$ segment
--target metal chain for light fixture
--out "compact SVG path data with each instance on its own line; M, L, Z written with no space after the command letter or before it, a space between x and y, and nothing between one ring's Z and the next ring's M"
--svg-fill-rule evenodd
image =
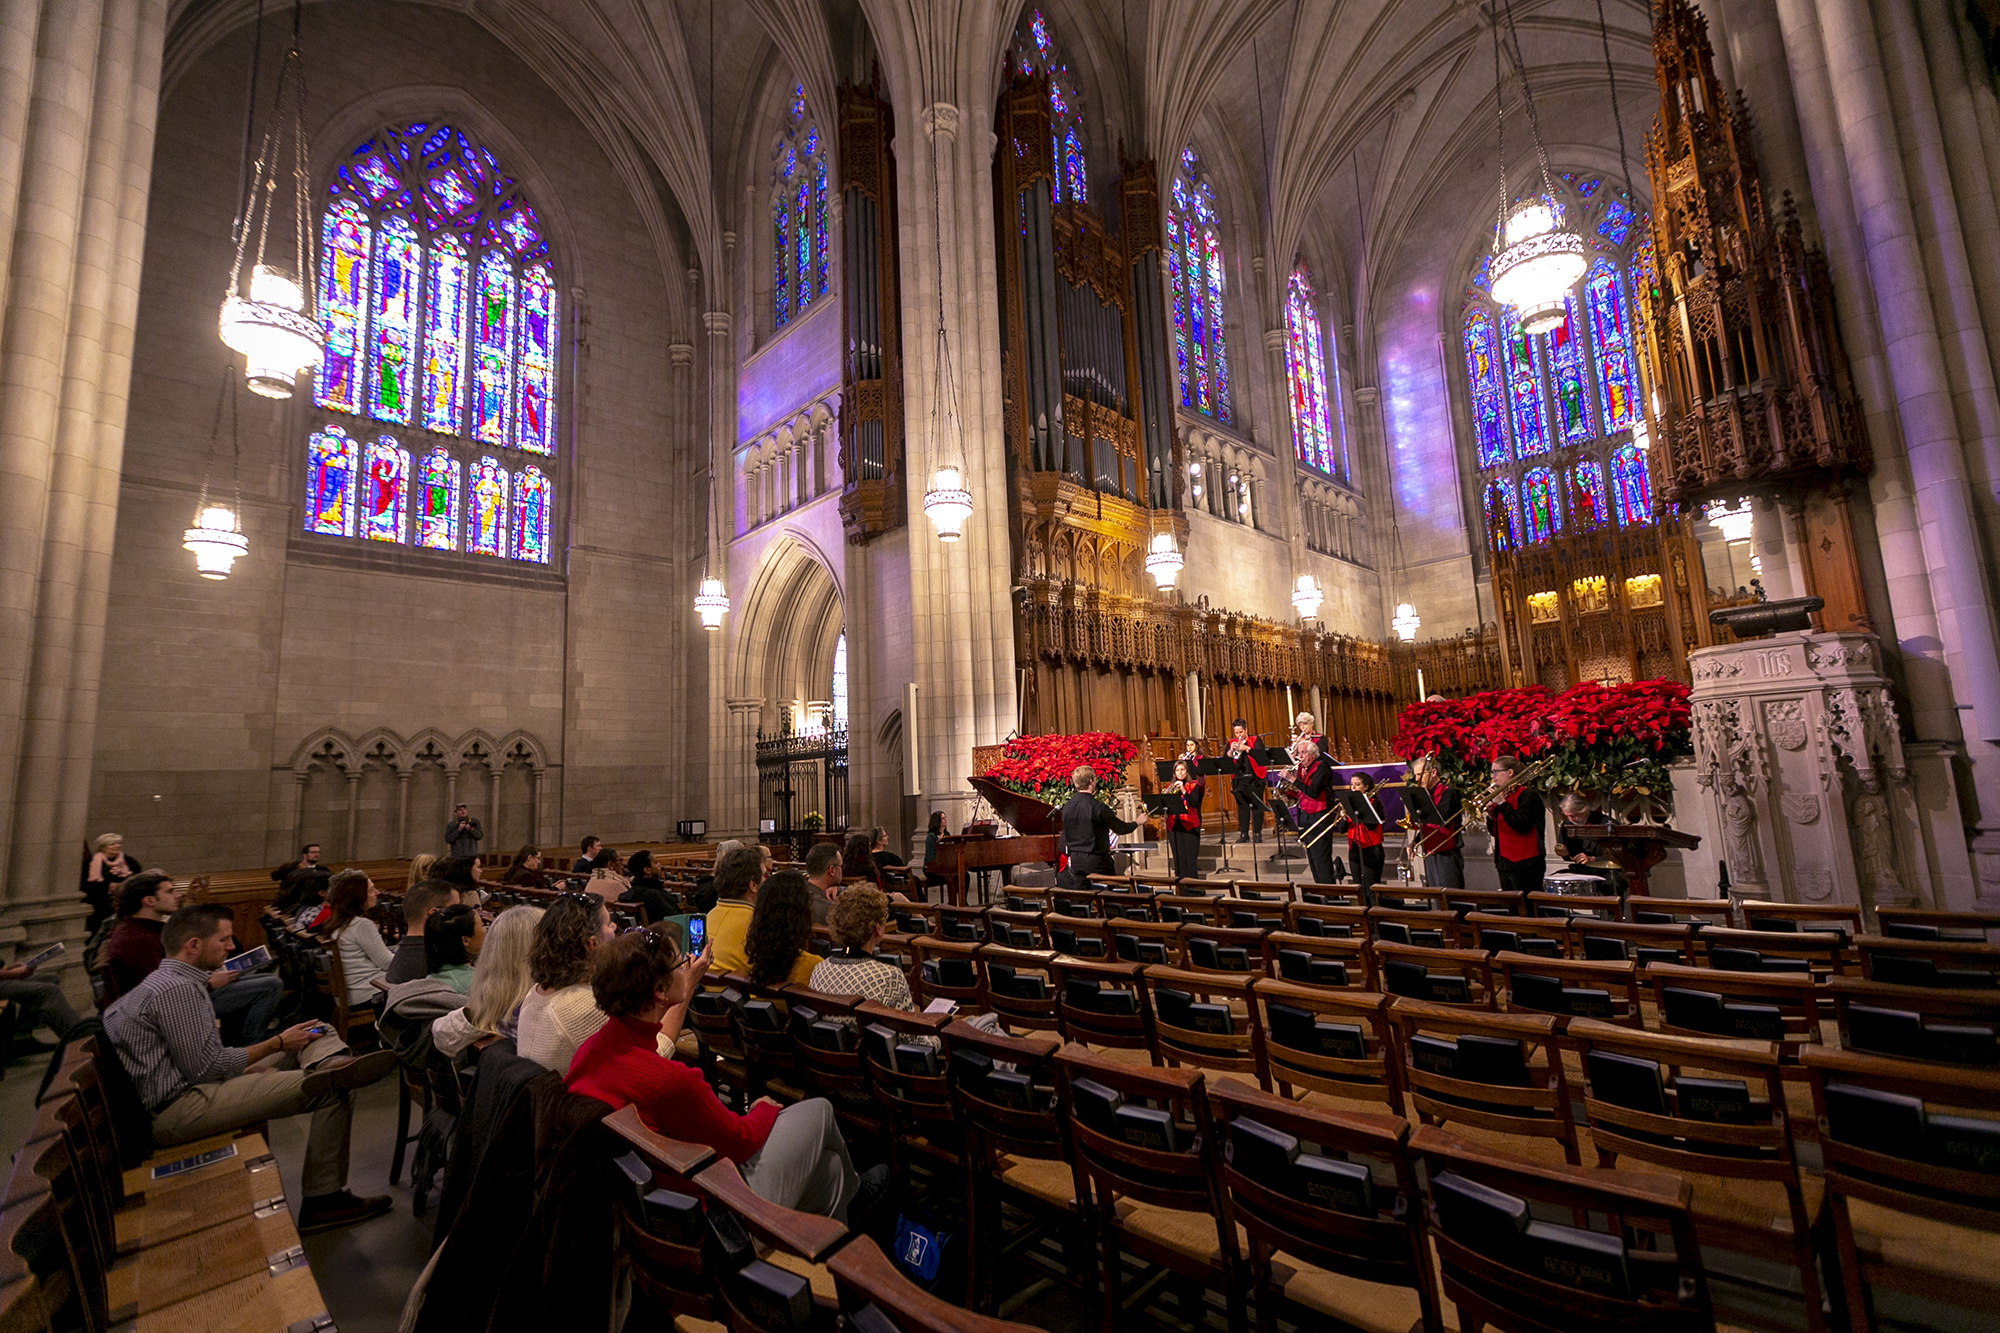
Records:
M1510 199L1507 178L1504 126L1505 107L1498 17L1494 16L1492 21L1494 78L1496 113L1497 151L1499 167L1499 194L1491 253L1497 256L1503 248L1504 227Z
M704 630L718 632L731 606L724 583L710 573L712 564L719 564L720 514L717 505L718 490L714 432L712 428L708 431L708 461L705 546L701 577L693 603ZM715 109L714 36L715 2L711 0L708 7L707 42L707 145L713 178L715 155L714 113ZM711 300L715 285L713 274L706 274Z
M306 76L302 50L303 0L294 0L292 39L282 64L271 118L259 145L235 229L232 265L218 326L223 343L246 356L248 387L262 396L290 398L299 373L318 360L326 338L313 309L317 280L307 221L310 204L310 156L305 133ZM273 215L278 209L278 183L289 135L294 243L293 264L289 272L265 264ZM246 117L246 144L254 135L255 95ZM257 234L254 255L250 250L251 232ZM246 288L245 259L251 260ZM256 46L261 50L261 25Z
M962 445L962 423L958 407L946 319L942 254L941 187L939 168L938 90L935 85L935 61L934 54L923 79L927 101L938 307L936 368L931 417L934 467L922 504L942 543L959 541L964 524L973 512ZM952 450L947 443L947 430L958 431L960 446Z
M1604 11L1603 0L1596 0L1596 5L1614 118L1619 149L1621 176L1628 197L1635 203L1629 171L1629 162L1616 85L1616 78L1611 56L1608 34L1608 26Z
M1500 0L1500 13L1507 23L1513 58L1521 73L1523 94L1543 187L1540 198L1511 209L1505 181L1504 137L1501 146L1501 225L1496 231L1496 249L1489 263L1489 291L1495 301L1513 311L1520 333L1530 336L1559 328L1568 317L1569 290L1582 275L1587 264L1583 237L1566 227L1557 201L1529 75L1514 23L1511 0ZM1499 17L1495 17L1496 117L1504 135L1503 85L1499 73Z

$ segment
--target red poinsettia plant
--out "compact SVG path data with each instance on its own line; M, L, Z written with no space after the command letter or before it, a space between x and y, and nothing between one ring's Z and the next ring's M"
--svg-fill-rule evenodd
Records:
M1528 760L1547 759L1535 783L1544 790L1627 791L1662 795L1671 788L1666 766L1692 752L1687 686L1674 679L1608 685L1593 681L1581 683L1557 695L1540 686L1484 692L1456 700L1420 702L1403 708L1394 748L1399 757L1433 756L1448 781L1464 792L1483 789L1493 756L1508 752Z
M1001 759L980 775L1006 788L1058 806L1072 794L1071 779L1077 767L1089 766L1098 777L1101 788L1121 781L1125 766L1137 756L1136 746L1127 738L1112 731L1019 737L1006 743Z

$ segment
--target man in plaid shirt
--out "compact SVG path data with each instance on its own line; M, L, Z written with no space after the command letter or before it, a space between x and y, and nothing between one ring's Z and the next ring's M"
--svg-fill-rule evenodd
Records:
M381 1078L395 1067L395 1054L382 1050L358 1058L336 1053L345 1049L321 1023L302 1023L246 1048L222 1045L206 983L234 948L233 912L221 904L201 904L178 909L163 928L164 962L105 1012L103 1024L152 1122L154 1141L162 1145L185 1143L275 1118L311 1112L312 1118L303 1168L298 1231L305 1234L361 1221L389 1211L391 1197L357 1198L346 1189L352 1108L348 1091ZM317 1042L321 1048L301 1069L299 1055Z

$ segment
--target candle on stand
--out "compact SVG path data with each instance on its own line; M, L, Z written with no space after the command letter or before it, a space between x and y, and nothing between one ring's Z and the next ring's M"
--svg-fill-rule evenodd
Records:
M1416 671L1417 683L1417 696L1420 701L1427 698L1423 669L1419 666Z

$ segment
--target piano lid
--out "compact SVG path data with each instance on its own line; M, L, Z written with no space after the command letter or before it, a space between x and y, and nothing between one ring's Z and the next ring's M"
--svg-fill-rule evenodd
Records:
M1021 834L1031 836L1050 836L1058 832L1055 807L1037 799L1014 791L984 777L973 777L968 780L975 790L989 802L997 813Z

